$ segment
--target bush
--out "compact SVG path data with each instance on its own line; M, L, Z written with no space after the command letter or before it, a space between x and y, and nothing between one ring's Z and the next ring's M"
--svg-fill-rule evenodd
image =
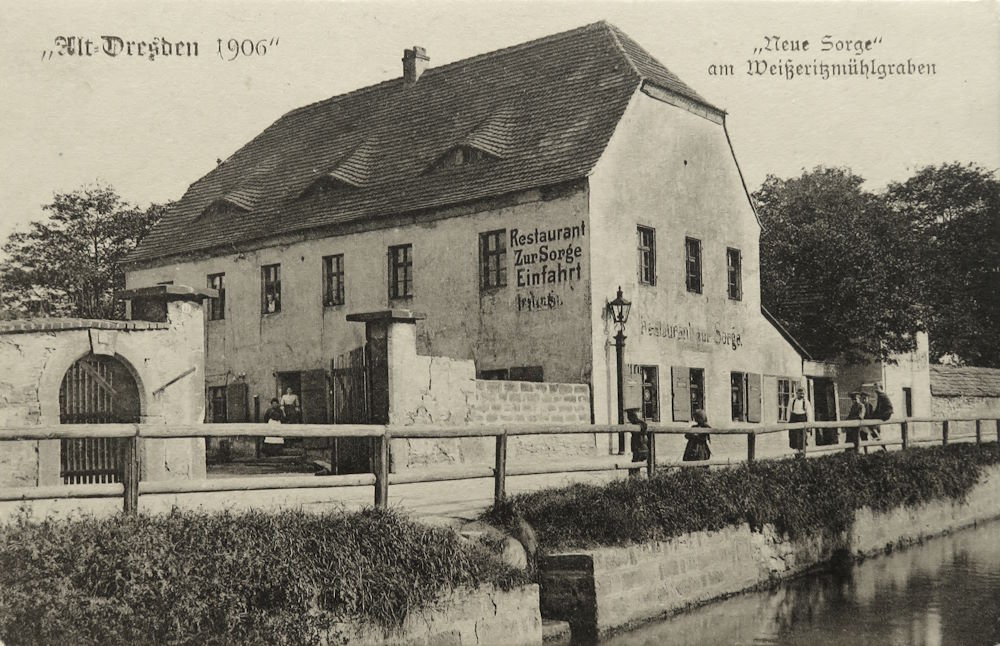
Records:
M427 606L441 593L456 587L492 583L504 589L523 582L524 575L507 567L481 547L468 544L449 530L418 525L391 511L370 509L357 513L249 512L244 514L176 512L166 515L30 522L24 519L0 529L0 639L7 644L294 644L317 643L334 621L349 620L389 628L399 625L409 611Z
M978 481L982 465L1000 464L1000 448L996 443L980 446L963 444L860 456L845 452L807 460L767 460L723 469L685 468L659 472L653 479L627 479L600 486L580 484L518 495L486 510L482 519L510 531L521 517L536 529L542 550L638 543L746 523L755 528L770 524L792 537L823 531L839 532L850 527L856 510L865 506L880 511L942 499L962 500Z

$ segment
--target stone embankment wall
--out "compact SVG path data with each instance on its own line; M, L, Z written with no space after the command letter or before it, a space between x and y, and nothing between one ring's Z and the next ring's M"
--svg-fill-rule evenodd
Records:
M547 556L542 564L540 604L543 617L570 621L576 638L610 633L672 612L775 580L789 577L828 561L838 549L861 555L875 555L889 547L907 544L1000 516L1000 467L985 468L980 481L964 502L939 501L912 508L902 508L884 513L860 509L850 532L842 535L817 535L791 540L778 534L768 525L761 531L752 531L747 525L716 531L689 534L666 541L631 546L602 548Z
M538 599L538 586L533 584L505 592L488 586L472 591L464 590L456 591L442 599L433 608L410 613L400 630L387 634L371 628L365 629L351 625L338 625L328 644L340 644L345 637L350 644L400 646L452 645L459 646L515 646L540 645L542 641L542 628Z

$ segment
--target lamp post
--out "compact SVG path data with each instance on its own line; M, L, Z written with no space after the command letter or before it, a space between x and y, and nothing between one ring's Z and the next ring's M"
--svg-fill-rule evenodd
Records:
M613 323L617 329L617 333L614 338L616 347L617 369L617 403L618 425L625 424L624 413L624 350L626 337L624 331L629 314L631 303L623 298L621 287L619 285L616 298L607 304ZM619 454L623 454L625 449L625 433L619 433L618 441L619 445Z

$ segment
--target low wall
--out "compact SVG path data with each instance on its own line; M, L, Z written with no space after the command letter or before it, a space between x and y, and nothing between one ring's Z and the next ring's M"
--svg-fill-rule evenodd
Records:
M493 425L506 423L569 424L590 424L590 387L586 384L571 384L476 380L474 362L449 358L414 355L407 360L407 378L399 383L393 395L392 423L405 426L416 424ZM495 443L492 437L447 439L397 439L392 441L392 465L395 472L416 468L461 464L490 466L494 464ZM598 455L596 434L521 436L508 441L508 459L542 460L551 457L589 457Z
M544 617L569 621L577 639L607 634L694 605L797 574L828 561L838 549L865 556L879 554L888 547L911 543L1000 516L1000 467L985 467L979 482L964 502L938 501L911 508L901 508L884 513L863 509L857 512L851 532L840 535L820 535L790 540L777 534L770 525L755 533L746 525L713 532L699 532L656 543L585 550L546 556L541 562L541 612Z
M973 416L986 418L991 417L1000 418L1000 397L944 396L933 396L931 404L931 412L932 416L949 417L968 417ZM975 431L975 422L951 422L951 433L971 433ZM982 422L982 431L985 438L997 438L997 425L993 422Z
M364 645L414 646L439 645L469 646L506 645L542 645L542 625L539 610L538 585L529 585L506 592L491 587L457 591L443 598L432 608L410 614L399 631L387 634L379 630L363 629L355 625L339 624L332 629L327 645L346 643Z

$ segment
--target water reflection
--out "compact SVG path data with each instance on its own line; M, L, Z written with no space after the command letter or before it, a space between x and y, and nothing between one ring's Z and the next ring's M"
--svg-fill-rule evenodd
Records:
M667 619L603 641L607 645L640 645L801 644L811 646L873 644L917 646L1000 644L1000 522L994 522L853 566L843 566L786 583L773 590L746 594Z

